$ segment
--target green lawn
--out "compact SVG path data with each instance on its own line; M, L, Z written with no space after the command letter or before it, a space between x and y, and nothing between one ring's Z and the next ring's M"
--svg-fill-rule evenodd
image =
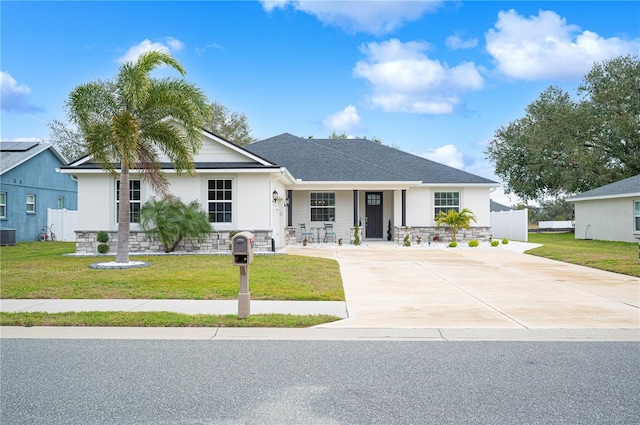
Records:
M640 277L640 265L638 261L638 243L615 242L592 240L584 240L576 239L572 233L529 233L529 242L533 243L544 244L544 246L527 251L530 254L561 261L624 274Z
M75 257L62 255L74 252L75 244L64 242L29 242L0 248L0 298L89 299L236 299L239 291L239 267L232 266L230 256L204 255L168 256L131 256L132 260L150 262L150 267L120 270L89 269L90 263L112 261L115 257ZM252 300L305 300L344 301L344 294L338 264L335 260L283 255L257 255L249 268L249 287Z
M79 326L142 327L265 327L304 328L335 321L341 318L327 315L286 315L280 314L252 315L248 318L240 319L235 315L208 315L202 314L192 315L167 312L75 312L53 313L6 313L0 312L0 326Z

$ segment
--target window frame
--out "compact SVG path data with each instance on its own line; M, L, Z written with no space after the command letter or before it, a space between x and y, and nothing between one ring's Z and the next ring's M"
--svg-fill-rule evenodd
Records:
M130 223L139 224L140 222L140 210L142 206L142 185L140 179L129 179L130 201ZM115 221L117 225L119 222L119 198L120 180L116 178L115 185ZM132 187L136 182L138 187L138 189ZM137 192L137 200L133 195ZM133 206L138 206L135 208L131 207Z
M64 201L64 197L62 196L58 196L57 201L57 209L64 209L64 205L65 205Z
M231 225L234 221L234 178L224 177L226 178L210 178L206 180L206 193L207 207L206 209L210 223L221 225ZM220 181L222 187L218 187ZM223 218L219 222L218 218ZM214 187L211 187L212 183ZM211 198L213 193L213 199Z
M443 211L446 213L450 210L455 210L460 213L461 208L460 201L461 195L460 191L436 191L433 195L433 199L434 217L438 217L439 212ZM445 201L446 204L438 204L438 201ZM442 200L441 196L442 194L447 195ZM449 200L449 195L455 195L450 198ZM456 200L457 197L457 203L455 202Z
M26 213L29 214L36 214L36 195L34 194L26 194ZM29 201L31 197L32 201ZM31 205L31 210L30 208Z
M634 233L640 233L640 200L636 200L635 202L634 200Z
M335 222L336 212L336 199L335 192L319 191L309 193L309 218L312 223L327 222Z
M7 217L7 192L2 191L4 192L0 192L0 219L6 219Z

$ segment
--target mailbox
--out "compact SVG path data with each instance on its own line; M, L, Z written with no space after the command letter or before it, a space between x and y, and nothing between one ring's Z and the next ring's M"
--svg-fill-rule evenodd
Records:
M250 264L253 259L254 236L251 232L240 232L233 236L231 241L232 251L232 264L235 266L246 266Z

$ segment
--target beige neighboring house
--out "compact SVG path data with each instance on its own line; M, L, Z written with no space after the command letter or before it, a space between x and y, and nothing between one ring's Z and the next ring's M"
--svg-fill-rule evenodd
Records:
M491 233L489 192L500 184L493 181L364 139L303 139L287 133L242 147L236 146L222 138L202 130L203 146L194 159L196 176L177 175L166 157L161 164L168 178L171 192L186 202L197 200L209 216L213 231L206 240L183 242L178 251L211 252L228 250L230 231L250 231L256 235L256 251L269 251L302 241L301 224L305 225L308 238L315 242L350 243L354 238L354 225L359 224L359 235L362 241L387 240L401 241L407 231L414 242L419 235L426 242L438 234L444 239L449 235L445 228L436 229L435 218L439 211L471 209L479 220L471 228L460 233L460 238L486 240ZM114 249L117 232L118 179L98 167L89 156L61 168L61 172L73 175L78 181L78 226L76 252L93 253L97 250L96 233L101 230L109 232ZM156 194L141 178L139 170L130 170L131 215L130 252L161 251L157 241L148 241L138 222L140 207ZM333 227L325 232L325 224Z
M640 174L623 180L600 187L569 198L566 200L575 204L575 239L591 239L627 242L636 242L640 235Z

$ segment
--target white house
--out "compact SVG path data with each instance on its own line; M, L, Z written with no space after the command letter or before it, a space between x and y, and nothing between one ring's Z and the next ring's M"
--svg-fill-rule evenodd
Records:
M490 235L489 190L500 185L490 180L367 140L304 139L286 133L241 148L203 129L203 147L194 159L196 176L177 176L168 160L162 163L170 184L170 191L186 202L198 200L209 215L213 230L207 241L188 241L178 249L205 252L227 249L230 230L252 231L256 236L256 250L266 251L297 242L302 238L300 225L304 224L312 242L324 241L326 236L332 236L331 241L348 243L354 239L355 225L360 225L361 239L366 240L401 240L408 231L414 238L419 235L426 241L438 234L445 239L446 229L436 229L434 217L440 210L470 208L478 218L471 229L460 234L461 238L485 239ZM61 168L61 172L74 175L78 182L78 208L79 212L77 252L96 252L95 234L101 229L110 233L113 241L117 233L118 179L102 170L88 156ZM157 243L149 243L137 222L140 207L155 194L135 170L131 170L131 204L132 218L130 244L131 252L160 251ZM324 224L333 224L333 234L326 235Z
M636 242L640 235L640 175L629 178L594 189L569 198L566 200L575 204L575 238L580 239L591 239L626 242Z

